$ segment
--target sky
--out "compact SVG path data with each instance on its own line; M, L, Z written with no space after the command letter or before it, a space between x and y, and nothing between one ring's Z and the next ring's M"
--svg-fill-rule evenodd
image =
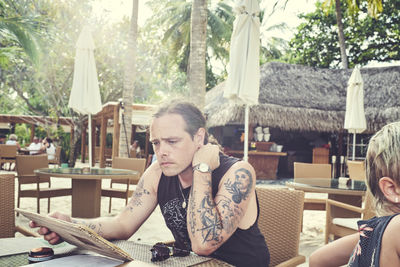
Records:
M264 19L263 23L261 26L261 36L264 47L269 37L279 37L288 41L293 37L295 29L302 21L296 16L301 13L306 13L314 11L317 0L289 0L285 9L274 13L275 14L268 19ZM96 0L93 8L95 14L107 14L107 16L112 23L118 21L125 16L130 17L132 9L132 0ZM144 25L147 18L148 18L152 15L151 11L146 4L147 0L138 0L139 4L138 21L139 27ZM270 26L278 24L285 21L291 30L271 32L264 30ZM265 14L269 14L272 9L272 5L276 0L259 0L260 6L261 9L265 10ZM370 62L367 67L372 67L394 65L400 65L400 62L382 63ZM168 0L159 0L163 2Z
M298 14L304 12L310 12L314 10L316 0L289 0L287 5L284 11L276 12L268 21L264 21L261 30L263 33L263 28L283 22L286 22L288 26L294 28L299 25L301 21L297 17ZM132 6L132 0L95 0L94 13L97 14L106 14L111 21L115 22L119 20L124 16L130 17ZM144 25L146 19L152 15L151 10L146 5L146 0L139 0L138 25L140 26ZM272 9L272 4L275 0L261 0L260 3L260 8L265 10L266 14L269 14ZM286 32L275 32L274 35L285 39L290 40L293 34L292 32L288 31ZM167 0L159 0L163 2Z

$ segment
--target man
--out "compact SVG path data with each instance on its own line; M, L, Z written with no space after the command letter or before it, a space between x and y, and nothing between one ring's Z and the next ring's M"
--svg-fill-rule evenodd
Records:
M40 141L39 143L39 138L36 136L34 136L33 141L29 146L28 148L30 155L38 154L42 153L41 149L42 147Z
M0 134L0 144L5 144L6 140L6 135L2 134Z
M255 173L250 164L224 155L219 152L218 146L209 144L205 124L205 119L199 109L187 102L174 102L161 108L155 113L150 130L150 137L157 159L143 174L129 203L121 213L113 218L101 218L90 220L71 219L69 216L57 213L52 216L76 223L85 224L107 239L127 239L136 232L141 225L150 215L158 203L168 227L174 236L175 240L175 246L182 249L191 250L200 255L208 255L223 260L236 266L269 266L269 254L264 238L257 227L258 209L258 204L255 192ZM38 231L53 245L61 240L58 235L43 227ZM33 221L30 226L37 227Z

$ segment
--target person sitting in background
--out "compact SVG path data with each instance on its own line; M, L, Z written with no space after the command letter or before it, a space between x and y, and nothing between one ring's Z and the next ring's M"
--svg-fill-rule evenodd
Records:
M21 148L20 145L17 140L17 135L13 134L10 134L9 138L6 142L5 144L8 145L16 145L19 150Z
M0 144L5 144L6 140L6 136L4 134L0 134Z
M51 138L47 137L44 140L43 138L41 150L47 154L48 156L48 160L52 160L55 159L56 149Z
M132 158L136 158L134 157L140 158L140 154L141 150L138 140L134 140L134 141L130 147L130 157Z
M400 240L398 236L400 229L400 209L400 121L386 125L371 138L368 148L366 158L366 169L368 189L375 199L376 211L380 216L367 220L362 220L358 221L358 233L346 236L328 244L320 248L313 253L310 258L310 267L319 267L340 266L347 263L350 267L379 266L400 266Z
M30 155L39 154L42 152L41 149L42 146L40 142L39 143L39 138L36 136L34 136L33 141L29 146L28 148Z

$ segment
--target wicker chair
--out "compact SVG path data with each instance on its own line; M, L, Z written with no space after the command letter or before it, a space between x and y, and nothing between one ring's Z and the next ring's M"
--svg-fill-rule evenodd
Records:
M258 223L260 229L266 240L270 253L270 266L277 266L281 267L288 266L296 266L305 262L305 256L299 254L299 249L300 233L303 214L304 192L297 190L291 190L284 188L268 188L257 187L256 190L259 201L260 211Z
M4 166L2 165L9 162L9 166L8 170L12 170L11 166L13 163L16 164L16 160L17 150L18 150L17 145L10 145L0 144L0 166Z
M58 168L61 164L61 151L62 147L61 146L57 146L56 149L55 158L51 160L49 160L49 164L53 164L58 166Z
M0 204L1 202L0 209L0 238L7 238L15 236L15 232L19 232L26 236L40 236L37 234L31 232L23 227L19 226L15 226L15 218L14 209L15 197L14 199L15 189L14 190L15 181L14 183L15 178L14 174L0 174Z
M18 188L17 207L20 208L20 199L24 197L33 197L37 199L37 213L40 213L40 198L48 198L48 212L50 212L50 198L55 197L72 195L72 188L51 188L51 182L50 177L41 177L37 176L34 172L35 169L44 168L48 168L48 159L46 154L34 156L30 155L19 155L16 157L17 167ZM22 189L22 185L26 184L36 184L36 188ZM48 188L39 187L43 183L48 183Z
M358 231L357 221L362 220L366 220L371 218L375 215L375 211L373 203L373 197L369 191L368 191L365 196L361 207L359 207L348 204L334 200L328 199L326 205L326 210L327 214L326 218L325 239L325 243L328 243L331 235L332 235L334 239L355 233ZM332 207L336 207L345 210L355 212L361 214L357 217L353 218L339 218L332 216Z
M101 195L110 198L109 207L109 213L111 212L111 208L112 198L121 198L125 199L125 206L128 202L128 198L132 196L133 192L134 191L130 189L130 185L137 184L140 178L145 169L146 163L146 159L140 158L125 158L115 157L112 161L112 167L118 169L125 169L138 171L138 175L130 179L112 179L110 183L110 188L102 189ZM125 185L124 188L112 188L116 184L121 184Z
M294 162L294 178L324 178L331 179L331 164L316 164L308 163ZM325 210L325 206L326 198L304 198L304 210Z

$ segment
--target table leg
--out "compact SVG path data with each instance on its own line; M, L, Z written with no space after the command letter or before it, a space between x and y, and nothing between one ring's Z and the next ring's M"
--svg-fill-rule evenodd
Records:
M100 216L101 196L101 180L95 179L91 180L87 179L72 179L72 217L85 218L92 218Z

